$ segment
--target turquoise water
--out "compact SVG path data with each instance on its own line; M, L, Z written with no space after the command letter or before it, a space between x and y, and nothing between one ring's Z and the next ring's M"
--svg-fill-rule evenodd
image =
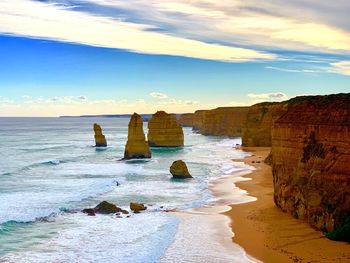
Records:
M177 149L166 148L152 149L152 159L145 161L121 161L126 141L128 119L114 118L0 118L1 149L0 154L0 259L12 262L158 262L167 248L172 243L180 221L172 214L161 210L174 208L181 210L202 206L216 200L208 187L213 180L232 173L242 171L242 166L236 166L230 160L234 158L241 158L247 154L232 148L241 142L240 138L235 139L208 137L193 133L190 128L184 128L185 138L185 147ZM132 215L128 218L119 218L107 215L87 216L79 212L82 208L92 207L104 199L127 209L131 200L148 204L150 208L144 213ZM169 168L172 162L178 159L186 161L194 180L178 181L171 179ZM105 149L98 149L94 147L92 126L94 122L101 124L109 146Z

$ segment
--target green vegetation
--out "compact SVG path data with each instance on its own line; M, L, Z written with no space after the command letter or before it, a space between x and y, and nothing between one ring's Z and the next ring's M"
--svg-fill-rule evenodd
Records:
M306 103L314 105L319 107L320 106L324 106L335 103L339 106L343 105L344 106L349 106L350 97L350 93L341 93L339 94L335 94L320 96L322 95L314 96L299 96L291 99L287 101L289 105L291 105L305 102Z
M350 216L348 216L342 224L337 227L332 231L327 233L326 236L328 238L332 240L338 241L342 241L349 242L350 244Z

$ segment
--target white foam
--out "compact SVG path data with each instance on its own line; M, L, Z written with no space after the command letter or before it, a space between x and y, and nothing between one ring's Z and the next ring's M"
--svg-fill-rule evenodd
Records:
M232 235L233 235L228 226L229 222L228 218L226 216L218 214L190 213L179 213L175 214L180 218L180 223L174 241L169 247L160 261L162 263L176 263L180 262L193 263L205 263L209 262L222 263L239 263L258 262L248 256L243 249L231 241Z
M136 263L157 262L159 258L172 240L172 238L176 231L177 219L173 216L169 214L155 213L143 213L135 215L129 218L116 218L115 216L101 215L91 217L79 213L59 218L57 223L71 226L67 229L61 230L55 237L49 240L45 240L41 243L33 247L29 250L8 254L2 259L7 262L22 263L72 262L94 262L113 263L117 262L122 263Z

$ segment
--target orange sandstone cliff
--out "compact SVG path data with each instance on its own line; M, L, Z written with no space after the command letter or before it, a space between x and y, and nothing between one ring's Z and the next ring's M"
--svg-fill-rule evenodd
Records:
M204 118L204 114L208 111L206 110L199 110L195 111L193 118L193 122L192 127L193 127L193 131L200 131L201 128L203 123Z
M263 102L265 103L260 103L250 106L247 114L246 123L243 130L242 139L242 145L249 147L266 147L271 146L271 133L272 127L274 122L282 116L287 110L288 105L284 102Z
M174 114L169 114L163 111L157 111L148 122L148 142L150 146L159 147L175 147L184 145L184 136L182 128L178 122Z
M311 225L323 231L331 231L343 223L350 214L350 94L336 94L338 95L297 97L288 101L288 111L274 123L272 134L272 162L274 186L274 197L276 205L286 212L291 213L294 217L307 220Z
M192 126L194 131L196 131L204 135L225 136L234 137L242 135L242 130L245 124L246 118L249 108L250 107L220 107L215 109L209 110L198 110L193 114L184 114L180 115L179 121L182 126Z
M178 121L181 126L186 127L192 127L193 125L193 123L194 113L185 113L180 115Z
M233 137L242 136L242 130L245 124L246 118L249 108L250 107L220 107L218 108L206 111L204 113L201 127L199 129L200 133L204 135L226 136Z

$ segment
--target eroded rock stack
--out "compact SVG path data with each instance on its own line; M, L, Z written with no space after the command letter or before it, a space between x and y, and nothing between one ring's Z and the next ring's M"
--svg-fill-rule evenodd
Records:
M331 231L343 223L350 215L350 94L337 94L339 95L298 97L288 101L288 111L282 117L275 121L272 136L272 163L274 186L274 197L276 205L286 212L290 213L297 218L305 219L313 226L324 231Z
M264 102L250 106L247 114L246 123L243 129L242 140L242 145L249 147L267 147L271 146L271 135L272 131L273 123L278 119L284 114L285 114L288 108L288 104L285 102Z
M143 122L141 116L136 113L134 113L131 117L128 127L128 139L125 147L124 158L124 159L145 158L151 158L151 154L149 146L145 138L144 130L143 129Z
M245 124L246 119L249 107L221 107L216 109L205 111L203 115L203 120L201 126L199 130L201 134L206 135L224 136L235 137L242 136L242 130Z
M94 131L95 135L94 134L95 140L95 146L98 147L105 147L107 146L107 142L105 137L102 132L101 126L95 123L93 126Z
M176 147L184 145L184 136L182 128L178 122L174 114L169 114L163 111L157 111L148 122L148 142L150 146L159 147Z
M178 161L174 161L170 168L170 172L173 176L173 177L177 179L181 179L192 178L192 177L189 172L187 166L185 162L181 160L176 160Z

